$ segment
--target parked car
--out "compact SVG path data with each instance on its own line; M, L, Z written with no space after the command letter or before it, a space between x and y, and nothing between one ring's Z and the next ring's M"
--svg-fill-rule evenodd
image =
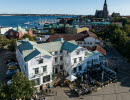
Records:
M8 70L14 69L17 69L19 67L15 66L10 66L9 65Z
M15 62L17 60L13 59L9 59L11 60L4 60L5 62L3 63L7 64L11 62Z
M11 85L12 84L12 80L8 80L10 81L7 81L7 85Z
M17 66L19 64L16 62L11 62L6 65L8 66Z
M6 73L6 78L12 78L12 76L16 74L18 71L19 73L19 69L10 69L12 70L8 70Z

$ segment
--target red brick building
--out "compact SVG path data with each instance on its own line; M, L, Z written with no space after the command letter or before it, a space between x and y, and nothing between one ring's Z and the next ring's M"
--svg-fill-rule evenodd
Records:
M33 30L31 29L30 28L27 32L26 29L22 28L19 26L17 28L11 29L7 32L6 37L9 39L14 39L12 38L18 39L16 38L21 38L26 34L30 34L28 35L33 36Z

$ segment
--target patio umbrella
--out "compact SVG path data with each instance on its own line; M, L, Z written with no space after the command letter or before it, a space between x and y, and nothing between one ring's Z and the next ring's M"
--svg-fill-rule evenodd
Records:
M66 79L72 82L73 81L77 79L78 78L73 75L71 75L66 78Z

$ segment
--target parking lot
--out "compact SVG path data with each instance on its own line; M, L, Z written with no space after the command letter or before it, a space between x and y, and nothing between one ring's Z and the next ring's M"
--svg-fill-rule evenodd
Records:
M12 53L6 50L0 50L0 82L5 83L9 80L6 79L6 73L8 68L6 64L5 65L5 61L8 60L13 59L11 58L15 58L14 53ZM5 59L6 59L6 60L5 60Z
M4 65L3 58L4 56L6 51L1 51L0 54L0 80L3 84L4 83L7 81L6 79L6 75L7 67L5 63Z

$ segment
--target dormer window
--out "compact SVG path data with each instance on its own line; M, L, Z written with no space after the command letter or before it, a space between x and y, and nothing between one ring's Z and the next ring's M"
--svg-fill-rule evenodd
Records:
M43 62L43 59L39 59L38 62L40 64L44 63Z
M77 49L76 54L79 55L80 53L79 49L78 51Z
M55 54L56 56L58 53L58 51L56 51Z

